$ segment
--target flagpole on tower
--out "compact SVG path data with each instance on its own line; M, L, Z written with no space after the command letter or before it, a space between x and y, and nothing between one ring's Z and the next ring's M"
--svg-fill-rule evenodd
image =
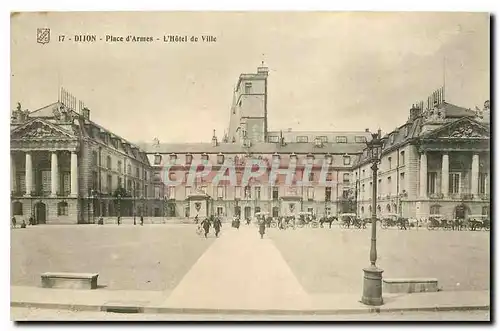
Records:
M445 95L446 77L446 57L444 57L443 60L443 79L442 96L442 100L444 103L445 99Z

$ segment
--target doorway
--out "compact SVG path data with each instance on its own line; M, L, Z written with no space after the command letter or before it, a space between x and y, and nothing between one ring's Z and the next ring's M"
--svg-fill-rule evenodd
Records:
M465 219L467 215L467 207L463 204L459 205L455 208L455 219Z
M38 202L35 206L35 220L36 224L45 224L46 222L46 205L42 202Z

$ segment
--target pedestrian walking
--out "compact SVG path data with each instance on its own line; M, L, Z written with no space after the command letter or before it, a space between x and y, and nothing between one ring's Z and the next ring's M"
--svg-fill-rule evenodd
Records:
M12 226L14 228L16 228L16 219L14 215L11 220Z
M216 217L214 220L214 224L215 234L217 238L220 232L222 225L222 224L219 217Z
M24 219L23 219L21 224L21 228L26 228L26 223Z
M140 225L143 226L144 222L144 218L142 214L140 217Z
M266 228L266 223L264 219L261 219L259 222L259 231L261 238L262 240L264 235L265 234Z
M208 218L205 218L201 223L202 228L203 226L205 238L207 238L207 236L209 232L210 226L210 222Z
M34 225L34 217L31 215L29 218L28 224L30 225Z

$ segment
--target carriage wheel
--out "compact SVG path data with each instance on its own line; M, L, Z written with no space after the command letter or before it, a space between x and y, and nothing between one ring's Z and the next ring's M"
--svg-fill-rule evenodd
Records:
M432 223L428 223L427 225L427 229L430 230L434 230L434 225L433 227Z
M277 223L273 221L273 222L270 223L271 228L276 228L277 227Z
M486 225L482 228L486 231L490 231L490 225Z
M297 227L302 228L304 227L304 223L299 223L297 226Z
M473 231L473 226L472 222L469 222L468 227L469 231Z

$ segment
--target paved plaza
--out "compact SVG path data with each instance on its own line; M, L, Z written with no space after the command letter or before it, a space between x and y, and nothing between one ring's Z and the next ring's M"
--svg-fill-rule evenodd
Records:
M207 240L195 234L196 225L100 226L95 225L73 226L41 226L11 230L11 286L40 286L40 273L51 271L78 272L99 272L99 285L105 290L140 290L169 292L171 301L182 307L188 298L191 305L223 305L231 300L228 296L235 295L234 291L239 291L241 309L251 304L253 299L267 303L275 308L279 306L279 300L304 304L309 294L359 294L362 289L362 268L368 265L370 229L310 228L282 231L270 228L264 239L260 239L255 225L243 226L239 231L224 224L221 238L215 238L212 232ZM489 246L490 232L429 231L425 229L404 231L388 229L378 231L379 266L385 270L384 277L431 277L439 279L439 286L445 291L489 291Z

